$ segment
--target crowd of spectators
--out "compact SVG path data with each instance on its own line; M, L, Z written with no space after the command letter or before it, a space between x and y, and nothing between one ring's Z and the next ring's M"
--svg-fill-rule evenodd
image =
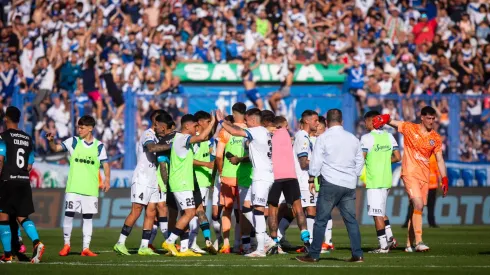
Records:
M171 73L178 62L219 63L281 63L286 56L290 62L303 64L320 63L324 65L344 64L350 90L356 97L360 115L366 109L376 109L415 122L419 109L427 104L433 105L441 115L436 128L447 139L449 104L447 99L429 100L413 96L446 94L480 95L489 93L490 65L490 2L485 0L291 0L120 0L0 0L0 82L3 107L10 104L14 93L34 92L26 107L26 123L31 123L39 155L49 153L43 133L51 132L61 139L71 134L74 128L71 113L78 117L84 114L93 114L97 119L96 136L105 142L116 169L122 165L120 156L124 154L124 128L125 92L146 96L137 101L136 127L140 132L148 126L147 116L154 108L165 108L176 117L186 112L186 104L178 95L183 92L179 79ZM461 161L490 161L490 98L461 100ZM374 97L400 94L402 102Z

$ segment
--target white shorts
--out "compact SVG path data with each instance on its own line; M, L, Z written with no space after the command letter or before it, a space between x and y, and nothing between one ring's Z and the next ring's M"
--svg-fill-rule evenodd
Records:
M193 191L182 191L180 192L173 192L176 202L180 210L184 210L192 208L195 208L195 204Z
M136 203L144 205L148 205L150 203L157 203L162 201L163 197L161 193L158 189L158 187L149 187L145 185L136 183L133 183L131 187L131 201L132 203Z
M207 205L207 204L209 197L208 198L209 192L211 187L200 187L200 191L202 200L202 204L205 208Z
M221 185L220 180L219 182L219 177L215 177L218 179L215 182L213 189L212 200L212 205L214 206L218 206L219 202L220 193Z
M83 214L98 214L98 197L82 195L73 193L65 193L65 212L75 212Z
M158 203L166 202L167 193L162 191L160 191L159 199Z
M252 205L255 206L267 206L267 204L269 192L272 186L273 182L261 181L253 181L252 186L251 184L252 194Z
M251 188L247 188L239 186L238 188L239 190L239 196L240 200L239 205L240 203L240 209L242 209L245 201L250 201L251 203Z
M385 216L386 210L386 203L389 192L389 189L385 188L380 188L382 189L367 189L367 205L368 215L371 216Z
M308 207L316 207L317 200L318 196L318 193L315 193L315 195L311 194L312 193L308 190L300 190L301 194L301 203L303 208Z

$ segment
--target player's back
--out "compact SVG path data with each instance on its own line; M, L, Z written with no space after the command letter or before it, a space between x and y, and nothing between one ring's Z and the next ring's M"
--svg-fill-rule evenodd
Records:
M1 141L0 142L0 155L5 156L3 170L1 176L1 180L24 181L29 182L29 173L28 166L34 162L32 138L26 133L20 130L13 129L9 129L0 134Z
M253 169L253 180L260 180L273 181L274 179L272 167L272 148L271 135L267 129L263 126L259 126L246 129L247 132L251 133L251 136L249 146L249 153L250 159L252 163Z
M135 169L133 178L138 178L137 183L151 185L155 185L156 187L157 181L156 172L157 168L156 163L156 154L148 151L145 146L149 143L153 143L157 144L158 142L154 131L150 128L143 132L137 144L136 152L137 158L137 164Z

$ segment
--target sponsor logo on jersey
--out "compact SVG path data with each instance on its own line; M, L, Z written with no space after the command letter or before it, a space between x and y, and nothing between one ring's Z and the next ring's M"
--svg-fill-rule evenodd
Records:
M374 147L374 151L377 152L383 152L390 151L391 149L391 145L385 145L375 144Z
M435 145L435 141L431 139L429 142L430 146L434 146Z

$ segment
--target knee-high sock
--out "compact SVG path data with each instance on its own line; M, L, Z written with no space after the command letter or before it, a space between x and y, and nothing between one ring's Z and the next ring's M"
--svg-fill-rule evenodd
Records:
M189 231L190 229L189 236L189 244L191 248L196 244L197 240L197 236L199 227L199 224L198 217L196 216L192 218L189 224Z
M385 231L385 229L380 229L382 230L377 230L377 236L379 243L381 249L388 249L388 242L387 237Z
M327 223L327 225L325 233L325 238L324 242L331 245L332 243L332 228L333 224L332 219L329 219Z
M35 225L28 217L21 222L22 227L23 225L24 230L33 243L33 245L37 245L37 244L39 241L39 236Z
M168 218L166 217L159 217L158 220L160 228L161 231L165 239L168 238Z
M422 242L422 222L423 224L422 217L422 211L416 210L414 210L412 217L412 225L414 229L415 233L415 239L417 245L420 242Z
M65 214L63 222L63 228L64 244L66 245L70 245L70 242L73 225L73 220L75 213L76 212L65 212Z
M149 240L149 244L153 244L154 240L156 237L158 230L158 223L159 222L155 221L152 228L151 233L150 239Z
M312 242L313 236L313 229L315 220L315 216L311 215L307 215L306 219L307 223L307 230L309 231L310 237L310 243Z
M290 220L286 218L282 218L280 222L279 223L277 235L279 240L280 240L286 236L286 231L288 228L291 222Z
M253 213L255 221L255 228L257 240L257 250L260 251L264 252L265 248L266 235L266 223L264 213L263 211L253 209Z
M8 221L3 221L1 222L0 223L0 239L3 246L3 249L6 256L9 257L11 254L11 233L10 226Z
M390 241L393 237L393 235L391 227L390 222L389 220L385 220L385 230L388 241Z
M93 229L93 225L92 214L89 215L91 216L87 216L83 215L83 249L89 248L91 240Z

